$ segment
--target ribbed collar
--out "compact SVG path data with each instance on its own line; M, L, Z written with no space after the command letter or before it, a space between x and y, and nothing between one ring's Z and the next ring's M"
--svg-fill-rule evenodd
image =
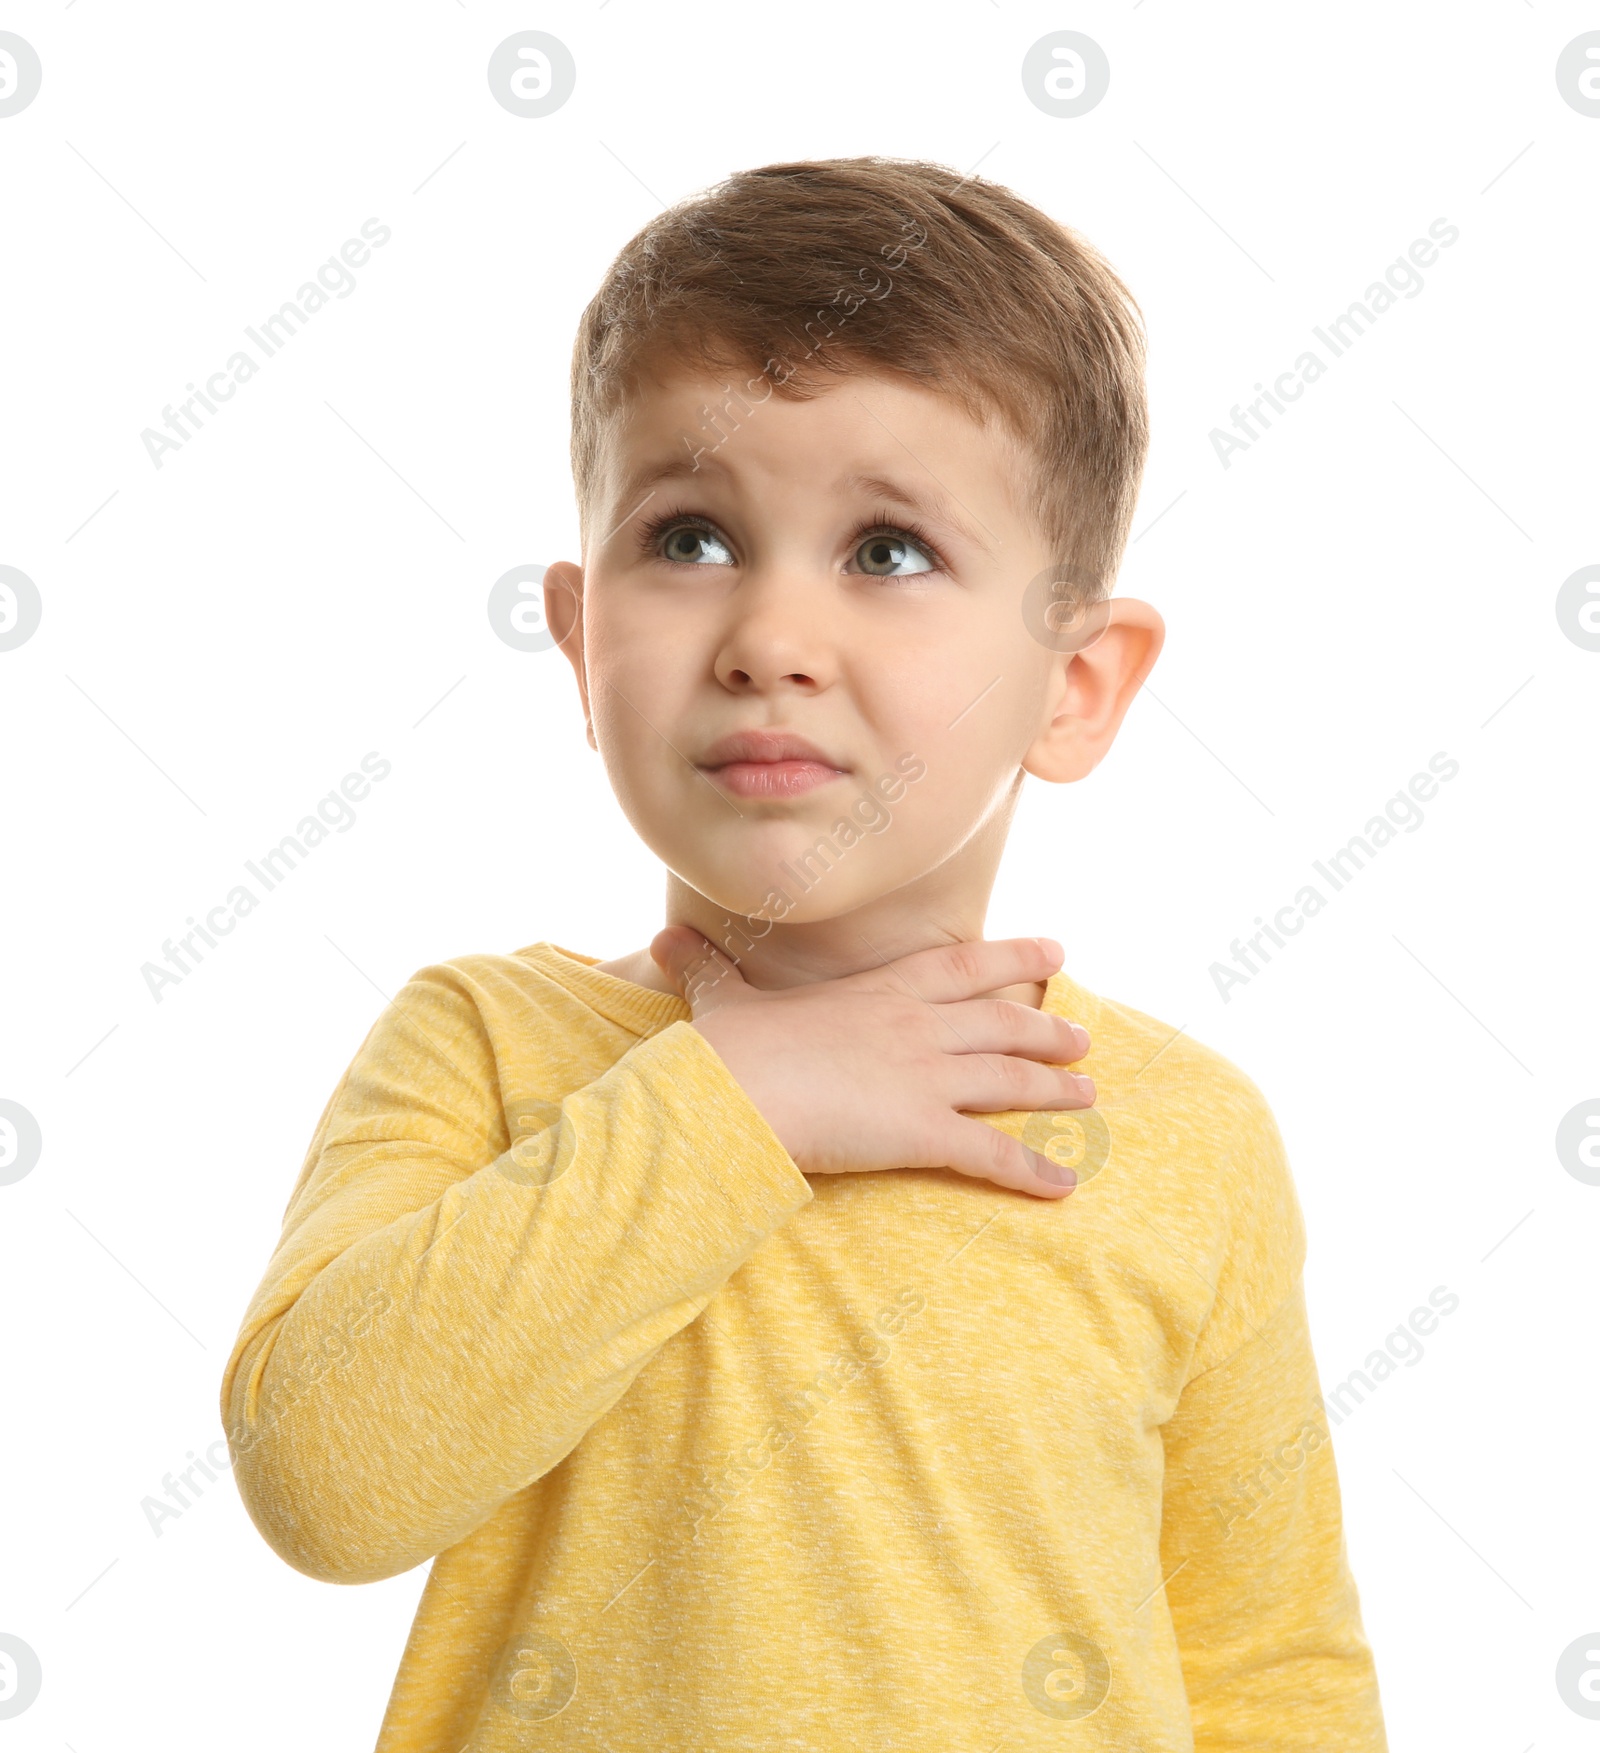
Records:
M609 1020L643 1037L655 1034L678 1020L688 1020L693 1012L682 998L646 987L598 969L599 958L583 954L544 940L513 953L520 959L528 961Z
M599 969L598 959L545 940L514 952L591 1006L599 1015L643 1037L653 1035L677 1021L691 1019L691 1008L682 998L645 987ZM1082 1024L1094 1038L1099 1006L1096 996L1060 971L1049 978L1042 1009Z

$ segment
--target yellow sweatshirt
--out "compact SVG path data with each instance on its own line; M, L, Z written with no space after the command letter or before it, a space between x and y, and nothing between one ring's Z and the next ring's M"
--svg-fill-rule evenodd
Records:
M286 1562L315 1579L360 1584L434 1560L376 1745L379 1753L490 1753L531 1748L609 1753L1024 1753L1040 1750L1380 1753L1385 1744L1376 1679L1343 1542L1339 1487L1303 1305L1304 1225L1278 1131L1259 1090L1230 1062L1165 1025L1053 976L1044 1006L1088 1028L1098 1105L1080 1114L980 1116L1079 1168L1076 1192L1047 1201L938 1168L805 1177L676 999L598 971L594 960L548 943L423 968L378 1020L326 1106L220 1393L239 1491L263 1537Z

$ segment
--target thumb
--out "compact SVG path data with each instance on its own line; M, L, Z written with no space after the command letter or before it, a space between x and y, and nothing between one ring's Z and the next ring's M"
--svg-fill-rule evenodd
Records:
M652 959L690 1005L692 1013L698 1017L749 991L735 964L695 928L680 924L660 931L649 945Z

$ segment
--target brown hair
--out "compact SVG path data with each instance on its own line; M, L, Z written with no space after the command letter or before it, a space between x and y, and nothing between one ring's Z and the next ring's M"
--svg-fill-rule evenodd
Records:
M825 375L867 370L895 373L951 397L981 423L994 411L1035 464L1018 500L1032 506L1052 553L1091 600L1107 595L1128 537L1148 442L1142 320L1130 292L1093 247L1004 186L932 163L875 156L773 164L740 172L656 216L623 247L580 319L572 361L572 467L586 543L604 424L638 387L640 369L674 361L719 372L731 368L770 373L778 393L798 400L817 393Z

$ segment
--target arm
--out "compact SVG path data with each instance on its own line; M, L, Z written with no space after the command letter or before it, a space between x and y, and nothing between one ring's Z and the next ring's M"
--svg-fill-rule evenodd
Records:
M1302 1280L1297 1272L1288 1293L1231 1355L1189 1380L1164 1431L1167 1464L1161 1567L1190 1699L1197 1753L1246 1747L1260 1753L1387 1753L1372 1652L1363 1635L1357 1591L1346 1559L1336 1467L1308 1331Z
M556 1466L622 1396L659 1347L695 1318L762 1239L813 1196L809 1184L707 1042L686 1023L674 1024L630 1050L602 1076L565 1099L547 1130L508 1150L494 1055L471 997L445 968L416 975L374 1027L325 1111L285 1218L283 1237L245 1319L222 1382L222 1410L241 1496L265 1539L294 1568L325 1581L364 1582L399 1574L464 1539L512 1495Z

